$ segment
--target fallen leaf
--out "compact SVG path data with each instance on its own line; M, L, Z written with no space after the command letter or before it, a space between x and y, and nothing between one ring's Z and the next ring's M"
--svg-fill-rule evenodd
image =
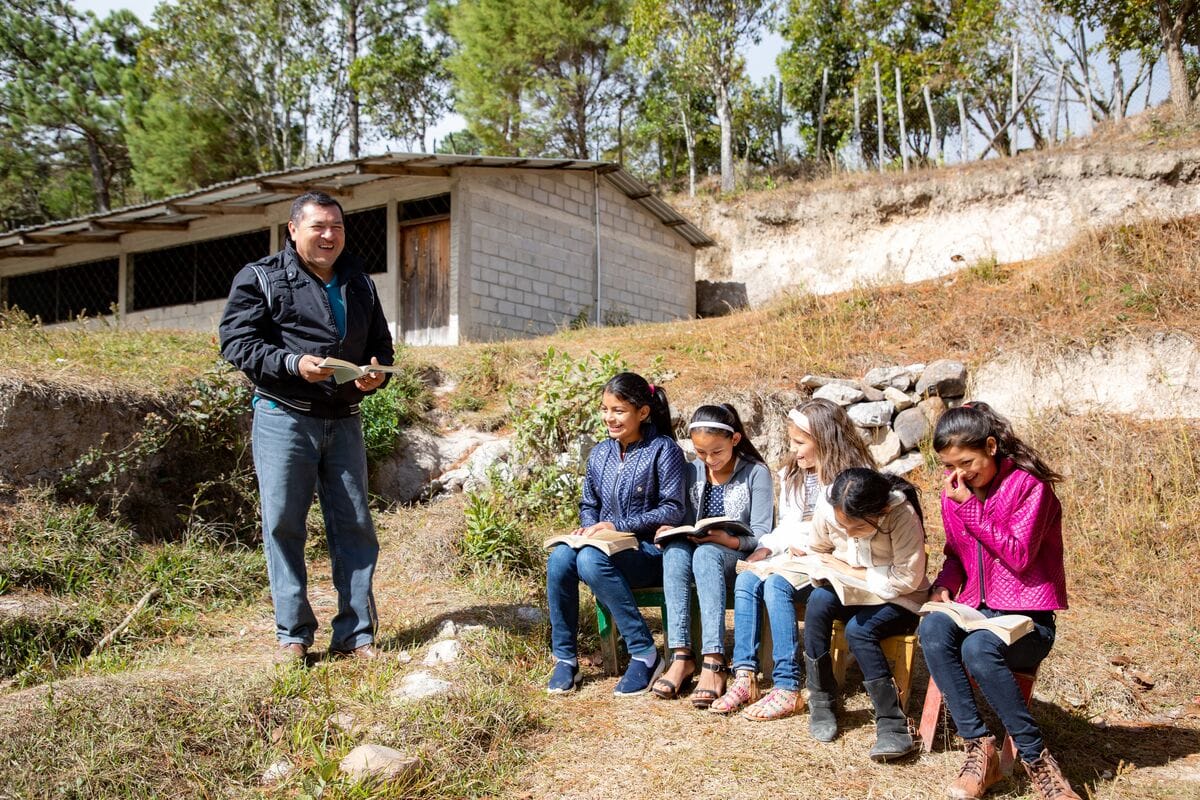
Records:
M1115 666L1119 666L1121 667L1130 665L1132 663L1131 659L1124 655L1116 655L1109 658L1109 663Z

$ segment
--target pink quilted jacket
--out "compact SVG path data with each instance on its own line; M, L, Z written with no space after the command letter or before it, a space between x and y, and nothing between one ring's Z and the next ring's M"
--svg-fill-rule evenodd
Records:
M944 567L933 585L948 588L957 602L977 607L984 602L990 608L1009 611L1059 610L1067 607L1061 523L1061 506L1051 486L1018 467L1009 458L1001 458L998 471L982 503L974 495L961 504L943 495L941 501L946 538Z

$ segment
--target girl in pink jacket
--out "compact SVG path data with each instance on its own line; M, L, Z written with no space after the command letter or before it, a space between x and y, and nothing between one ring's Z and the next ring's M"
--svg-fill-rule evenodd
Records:
M919 626L919 637L931 677L941 690L959 734L967 741L967 757L958 777L946 791L956 800L978 799L1001 777L996 741L981 718L968 673L1012 737L1039 800L1078 800L1049 751L1023 698L1013 672L1033 672L1049 652L1055 640L1055 611L1067 608L1060 505L1052 486L1062 479L986 403L978 402L947 411L936 424L933 445L945 469L941 501L946 538L944 567L932 586L931 600L954 601L974 607L989 617L1017 612L1033 619L1034 630L1008 645L990 631L963 632L947 614L930 613Z

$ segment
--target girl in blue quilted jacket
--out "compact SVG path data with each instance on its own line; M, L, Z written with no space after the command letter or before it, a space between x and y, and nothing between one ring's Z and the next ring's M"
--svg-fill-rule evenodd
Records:
M658 527L679 525L684 516L685 458L674 438L666 392L633 372L616 374L603 388L601 413L609 438L594 447L588 458L580 510L580 527L575 533L587 536L606 529L635 533L639 547L609 555L594 547L573 548L563 543L552 547L547 564L547 590L552 650L556 663L546 691L558 694L574 690L580 683L577 649L580 580L587 584L598 601L608 609L631 657L628 668L613 691L618 697L644 693L662 672L664 664L631 590L662 584L662 553L652 542Z

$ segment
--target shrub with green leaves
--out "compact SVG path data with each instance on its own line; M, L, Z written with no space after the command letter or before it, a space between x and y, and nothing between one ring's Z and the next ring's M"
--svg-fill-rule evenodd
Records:
M393 453L402 430L413 423L432 406L432 396L421 374L420 368L407 357L407 352L403 350L397 352L396 363L406 367L401 371L393 374L384 388L367 397L360 406L364 439L369 463L377 463Z
M569 354L550 348L541 363L542 378L529 396L511 399L515 429L513 463L492 470L488 485L469 495L466 516L467 528L462 547L467 564L495 564L517 572L533 572L540 568L542 554L537 533L539 529L559 530L575 526L584 466L579 456L581 443L598 439L605 435L598 409L602 387L613 375L628 368L617 353L591 354L576 361Z

